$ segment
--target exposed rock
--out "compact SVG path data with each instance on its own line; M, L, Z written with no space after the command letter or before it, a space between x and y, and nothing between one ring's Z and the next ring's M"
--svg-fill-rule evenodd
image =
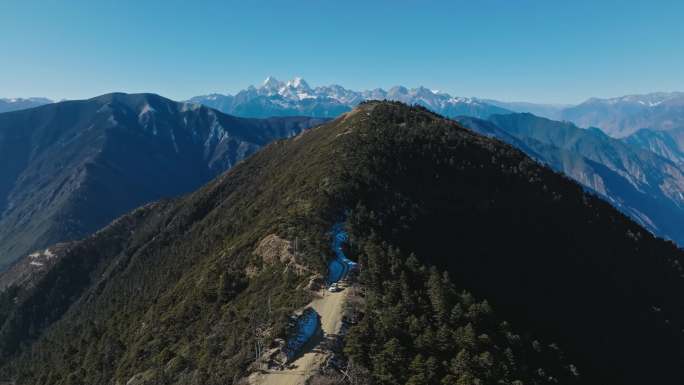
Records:
M0 293L6 288L13 285L27 287L31 287L37 279L49 270L59 259L71 243L60 243L45 249L34 252L18 260L5 271L0 274Z
M291 242L274 234L270 234L260 241L254 252L257 255L261 257L264 264L269 266L279 262L286 264L293 262L295 262L295 258Z
M254 254L260 257L263 266L272 266L278 263L285 265L285 272L292 270L295 274L300 276L305 274L310 273L310 269L298 262L291 242L274 234L270 234L260 241L255 250ZM256 266L251 265L246 268L245 272L248 277L252 277L260 272Z

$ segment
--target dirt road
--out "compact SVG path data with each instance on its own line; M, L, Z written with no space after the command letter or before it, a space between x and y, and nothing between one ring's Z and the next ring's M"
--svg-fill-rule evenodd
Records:
M293 362L290 369L280 371L276 370L270 371L266 373L254 373L249 378L250 384L259 385L304 385L308 379L312 376L325 361L330 352L323 348L326 338L336 335L341 330L344 307L348 292L348 288L334 294L323 289L320 293L321 297L314 300L309 304L320 316L321 326L323 336L312 342L306 349L305 353Z

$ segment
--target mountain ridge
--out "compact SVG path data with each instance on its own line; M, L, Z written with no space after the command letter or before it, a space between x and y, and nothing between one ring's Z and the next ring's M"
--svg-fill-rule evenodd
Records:
M240 116L264 117L278 115L288 115L297 114L322 117L335 117L340 114L349 111L361 102L369 100L389 100L422 105L446 116L452 116L468 114L480 117L486 117L493 113L504 113L509 111L504 108L489 104L477 98L453 97L448 94L420 87L410 89L402 86L394 86L387 90L378 88L364 91L353 91L338 85L320 86L313 88L303 79L298 77L286 82L281 81L269 75L260 87L251 86L233 95L212 94L194 97L188 101L204 104L222 111Z
M598 127L612 137L622 138L628 136L641 129L668 130L684 127L684 92L658 92L649 94L635 95L628 95L609 99L591 98L576 106L565 109L560 114L561 119L572 121L580 127L588 127L593 126Z
M5 265L18 258L57 242L78 239L98 229L116 217L133 208L153 200L189 192L253 153L259 148L273 140L296 134L322 120L298 117L263 120L232 117L199 105L175 102L154 94L136 94L110 93L86 100L61 102L30 109L0 114L0 252L0 265Z
M31 97L29 98L0 98L0 113L32 108L47 104L54 103L54 101L50 99L41 97Z
M494 129L487 124L472 118L458 118L465 126L487 135L496 137L519 148L534 158L567 175L601 196L652 232L682 244L684 237L681 231L684 202L680 193L684 187L684 174L677 164L652 152L608 136L599 129L582 129L569 122L559 122L526 114L493 115L488 122Z
M299 77L285 82L270 76L258 87L250 86L234 95L218 93L193 97L190 101L200 103L234 115L255 117L301 115L333 117L350 110L361 102L367 100L387 100L422 105L437 113L452 118L465 115L485 119L494 114L519 113L530 113L553 120L570 121L582 128L597 127L612 137L623 138L642 128L665 130L684 126L684 121L678 117L684 116L684 92L656 92L648 94L637 94L611 98L590 98L576 105L521 102L508 102L476 97L455 97L443 92L422 87L410 88L396 85L387 90L377 88L372 90L356 91L337 85L311 87L306 81Z
M187 383L218 384L248 376L256 338L250 319L268 319L268 340L285 336L288 317L312 297L306 288L308 280L277 260L267 264L253 250L271 234L300 242L297 261L322 274L331 255L328 229L346 215L352 255L357 255L369 307L357 306L343 353L357 364L366 378L382 385L408 382L457 384L470 380L536 383L613 383L636 385L650 379L662 384L677 384L684 376L681 369L684 317L680 307L684 252L648 232L573 181L537 163L510 145L475 133L422 108L387 102L370 102L341 117L290 139L273 143L192 194L137 209L91 237L72 245L35 287L0 294L0 371L24 384L48 379L66 384L128 382L132 384Z

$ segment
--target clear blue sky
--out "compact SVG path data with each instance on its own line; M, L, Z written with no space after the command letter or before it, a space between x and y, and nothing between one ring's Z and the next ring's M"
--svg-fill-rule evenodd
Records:
M0 97L46 96L57 99L85 98L112 91L155 92L178 100L211 92L232 93L271 75L284 79L302 75L312 86L333 83L356 89L387 87L399 84L411 87L421 85L456 95L556 103L577 102L592 96L613 96L654 91L684 90L684 1L584 0L455 0L433 1L272 0L212 1L0 0Z

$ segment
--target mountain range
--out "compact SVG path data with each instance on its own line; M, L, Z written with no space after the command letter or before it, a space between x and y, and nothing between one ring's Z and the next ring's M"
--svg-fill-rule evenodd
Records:
M268 77L259 88L252 86L233 95L214 94L190 98L190 102L199 103L224 112L240 116L258 117L300 115L322 117L335 117L350 110L364 100L389 100L421 105L446 116L466 115L485 118L494 113L505 113L510 111L475 98L453 97L448 94L421 87L409 89L402 86L393 87L388 90L378 89L363 91L353 91L338 85L322 86L313 88L304 80L298 77L284 83L272 77Z
M529 155L564 173L606 199L654 233L684 245L684 178L684 127L679 123L684 116L682 93L658 93L606 99L593 98L576 106L507 102L485 99L453 97L447 94L421 87L413 89L395 87L389 90L352 91L339 86L311 87L300 77L285 83L269 77L260 88L252 87L233 96L221 95L192 98L193 101L245 114L285 115L300 112L313 115L331 116L369 99L394 100L423 106L442 115L458 119L467 126L481 133L499 138L523 150Z
M117 217L145 203L190 192L236 164L273 140L293 136L310 127L322 123L321 119L297 117L262 119L237 118L197 104L175 102L153 94L128 94L114 93L86 100L61 102L30 109L0 114L0 268L29 253L44 253L46 247L58 242L80 239L103 227Z
M482 134L500 139L522 150L535 159L570 177L590 190L599 195L654 233L684 245L684 172L680 164L627 140L616 139L608 136L599 129L582 129L569 122L559 122L523 113L519 114L494 115L488 120L466 117L456 119L466 126Z
M260 87L250 87L233 96L217 94L193 98L186 105L205 105L242 116L285 116L308 115L327 118L336 116L369 99L384 99L419 105L449 117L455 117L467 126L486 135L494 136L521 149L534 158L569 176L606 199L651 231L680 244L684 244L684 231L680 230L684 216L682 210L684 187L682 165L684 161L684 127L676 127L677 116L684 116L677 108L682 93L661 93L628 96L610 99L593 99L576 106L500 102L495 100L457 97L422 87L411 89L396 86L389 90L353 91L336 85L313 87L299 77L285 83L269 76ZM629 135L617 138L605 134L619 132L604 128L581 129L571 123L512 113L520 110L558 118L567 117L584 124L595 123L601 124L604 120L653 124L656 128L643 128L631 133L634 127L620 131ZM62 239L75 239L89 233L79 230L71 236L49 237L49 241L34 243L43 231L32 231L36 235L23 242L25 246L13 251L14 243L6 241L0 250L0 265L16 258ZM192 181L188 186L197 186L243 157L233 155L235 159ZM109 214L87 229L91 231L115 217ZM9 235L1 240L13 237L17 222L4 226ZM169 191L171 196L192 188ZM249 148L249 154L267 140ZM155 198L133 200L138 204ZM166 194L154 193L150 197L160 197ZM127 210L136 206L124 205ZM119 209L117 215L126 211ZM613 118L603 118L607 114Z
M264 345L267 354L290 335L293 315L324 294L310 285L323 275L332 256L330 231L336 223L349 231L348 254L359 261L358 290L348 287L343 333L325 337L318 349L332 350L330 358L304 374L319 383L335 383L330 374L341 370L360 384L624 384L681 384L684 379L684 313L681 306L684 289L683 251L654 236L594 194L501 141L478 134L423 108L392 102L366 102L338 118L286 140L274 142L191 194L136 208L88 238L50 250L52 265L31 279L0 292L0 377L22 384L203 384L246 383L254 372L279 372L278 368L258 367L258 347ZM139 103L128 113L135 123L147 104L160 111L162 107L147 96L136 96ZM525 116L494 118L493 123L515 127ZM278 239L268 254L263 246ZM106 96L95 110L117 96Z
M0 98L0 113L31 108L51 103L53 103L53 101L49 99L40 97L34 97L32 98Z
M570 121L583 128L598 127L610 136L622 138L642 129L665 130L681 128L684 124L684 93L677 92L667 93L662 92L642 95L632 95L607 99L592 98L578 105L517 102L507 102L475 97L455 97L443 92L420 87L410 89L402 86L393 87L388 90L378 89L362 91L354 91L338 85L312 87L304 80L298 77L285 83L269 76L259 88L252 86L233 95L215 94L193 97L189 101L203 104L227 113L242 116L260 117L298 115L325 117L334 117L351 109L364 100L389 100L421 105L447 117L468 116L485 119L491 115L515 112L527 112L554 120Z
M202 104L231 115L261 118L276 116L306 116L332 118L350 110L364 100L388 100L421 105L447 117L468 116L486 119L492 114L519 113L531 113L538 116L561 121L569 121L582 128L598 127L611 137L623 138L642 130L666 131L684 129L684 92L663 92L607 98L591 98L577 105L521 102L508 102L485 98L452 96L443 92L422 87L412 88L397 85L388 90L380 89L357 91L334 85L312 87L300 76L285 82L269 76L259 87L251 86L232 95L215 93L193 97L189 102ZM29 108L53 102L45 97L24 99L0 99L0 112Z
M592 98L581 104L562 110L558 116L561 119L571 121L581 127L598 127L610 136L622 138L634 133L641 129L649 129L658 131L665 130L682 129L684 125L684 93L680 92L665 93L661 92L642 95L630 95L621 97L605 99Z
M680 166L684 166L684 126L678 128L665 130L641 129L630 135L622 139L627 143L653 152L671 161Z

